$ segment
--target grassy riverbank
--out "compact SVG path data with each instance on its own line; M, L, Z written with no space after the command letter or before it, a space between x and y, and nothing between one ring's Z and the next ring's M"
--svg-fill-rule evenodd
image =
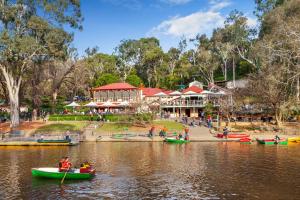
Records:
M35 132L49 133L56 132L54 133L60 132L64 132L68 131L68 130L72 132L73 131L83 131L83 129L87 126L89 122L86 122L79 121L75 122L63 122L55 123L45 124L45 125L38 128L37 128Z
M139 127L132 125L134 124L126 123L104 123L100 128L99 126L96 130L96 132L101 132L112 133L117 132L115 133L126 132L148 132L148 130L152 127L150 126L155 126L155 127L158 132L161 128L165 127L169 130L167 131L182 131L184 127L182 124L174 121L171 121L159 120L157 121L153 121L153 122L148 124L144 127Z

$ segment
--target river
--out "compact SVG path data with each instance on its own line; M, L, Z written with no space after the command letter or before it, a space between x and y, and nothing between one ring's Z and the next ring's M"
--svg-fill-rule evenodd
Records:
M70 147L0 147L0 199L300 199L300 175L299 171L300 161L300 145L276 146L251 145L235 143L192 143L180 145L173 144L138 142L116 142L112 143L83 143L78 146ZM69 156L75 166L87 159L97 167L97 175L90 181L67 181L61 186L58 180L52 180L32 178L30 168L35 167L56 166L59 159L65 155Z

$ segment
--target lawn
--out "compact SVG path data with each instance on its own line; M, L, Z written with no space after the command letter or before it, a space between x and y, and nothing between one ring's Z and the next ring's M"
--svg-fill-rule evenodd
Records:
M100 127L96 129L99 130L102 132L121 132L126 131L132 129L132 125L131 124L111 123L105 123Z
M173 121L159 120L160 121L155 121L154 120L153 125L160 128L165 127L170 131L182 131L184 127L183 124Z
M84 127L86 127L88 124L88 122L59 122L61 123L56 123L48 124L44 126L38 128L35 132L45 132L49 133L54 132L64 132L68 131L68 130L72 132L73 131L82 131Z
M131 125L133 124L125 123L105 123L100 127L98 127L96 131L107 134L110 133L126 133L131 132L148 133L148 132L151 127L153 124L155 126L156 130L157 131L158 131L164 127L166 127L170 132L175 131L182 131L184 127L183 125L177 122L171 121L166 121L160 120L162 121L153 121L152 125L150 123L145 127L138 127Z

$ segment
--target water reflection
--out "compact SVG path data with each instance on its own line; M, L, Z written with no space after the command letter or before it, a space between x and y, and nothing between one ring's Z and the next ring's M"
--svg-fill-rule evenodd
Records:
M32 198L37 199L80 198L97 199L101 198L110 199L206 199L298 199L300 192L300 176L298 172L298 167L300 163L300 146L292 145L287 147L279 146L248 145L236 143L193 143L181 145L173 145L161 143L121 143L86 143L73 147L22 147L14 148L0 147L0 156L1 160L0 167L0 199L16 199L21 198L25 199ZM31 178L30 168L40 166L56 166L59 158L66 155L70 156L76 166L87 159L96 166L98 172L96 177L90 181L67 181L61 186L58 181Z

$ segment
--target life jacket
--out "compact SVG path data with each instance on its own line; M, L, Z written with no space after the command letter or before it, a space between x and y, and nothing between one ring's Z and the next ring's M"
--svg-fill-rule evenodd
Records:
M72 164L70 162L66 161L65 160L62 164L62 167L60 168L66 169L70 168Z

